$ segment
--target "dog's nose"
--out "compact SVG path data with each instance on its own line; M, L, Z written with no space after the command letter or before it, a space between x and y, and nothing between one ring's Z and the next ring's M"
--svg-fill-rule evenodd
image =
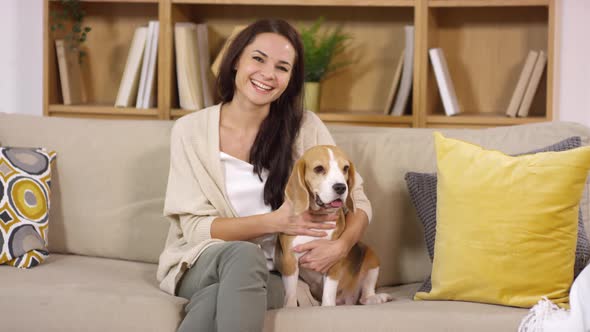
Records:
M346 190L346 185L343 183L337 183L333 185L333 189L336 193L340 195L344 193Z

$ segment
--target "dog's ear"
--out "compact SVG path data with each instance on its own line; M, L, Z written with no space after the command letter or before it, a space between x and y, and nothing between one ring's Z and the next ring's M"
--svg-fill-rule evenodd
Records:
M294 214L300 214L309 209L310 203L309 194L307 188L305 184L305 163L303 159L299 159L294 166L291 174L285 189L285 194L286 200L290 202L293 209Z
M348 176L347 180L348 194L346 200L346 206L349 211L355 211L355 205L354 201L352 197L352 190L355 184L355 177L356 173L354 165L351 161L349 161L349 165Z

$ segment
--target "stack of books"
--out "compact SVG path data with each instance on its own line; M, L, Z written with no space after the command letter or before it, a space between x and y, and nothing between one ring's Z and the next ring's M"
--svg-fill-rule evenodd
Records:
M547 54L543 51L530 50L526 59L518 81L505 114L510 117L527 117L535 94L537 90L545 67L547 63Z
M136 29L131 44L128 54L124 71L119 87L115 103L115 107L134 107L144 109L153 108L156 103L156 85L159 26L159 21L150 21L147 27L143 26Z
M177 80L180 108L187 110L198 110L213 105L214 101L213 96L213 75L210 68L210 62L208 36L208 29L206 24L197 24L189 22L181 22L175 24L174 30L175 50Z
M414 26L404 26L405 48L400 56L399 60L394 73L393 82L391 86L383 113L387 115L402 116L406 111L412 90L413 76L414 48Z

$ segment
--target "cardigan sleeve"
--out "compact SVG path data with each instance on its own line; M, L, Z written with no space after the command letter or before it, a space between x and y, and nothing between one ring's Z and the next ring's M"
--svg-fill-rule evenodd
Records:
M164 208L164 215L170 218L178 223L185 241L197 244L211 238L210 230L212 221L220 214L211 204L204 193L196 172L203 169L201 159L192 146L190 131L186 129L182 121L177 121L172 130L171 137L170 168ZM199 175L206 176L204 171Z
M314 127L316 135L315 138L315 145L336 145L328 129L318 116L311 112L307 112L306 116L307 118L301 131L307 131L307 126ZM355 184L351 191L351 195L354 202L355 208L359 208L364 211L367 215L370 224L372 217L372 206L363 189L363 180L359 173L355 171ZM305 150L312 147L312 145L304 147Z

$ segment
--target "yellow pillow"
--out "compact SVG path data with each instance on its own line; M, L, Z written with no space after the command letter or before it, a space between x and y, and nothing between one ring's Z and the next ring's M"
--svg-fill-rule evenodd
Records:
M544 296L558 304L567 305L569 289L573 280L573 268L577 236L578 206L590 165L590 146L561 152L548 152L512 157L497 151L486 150L476 145L444 137L439 133L435 133L438 175L437 194L438 199L436 236L432 274L432 289L430 293L418 292L414 299L431 300L458 300L507 305L521 307L531 307Z

